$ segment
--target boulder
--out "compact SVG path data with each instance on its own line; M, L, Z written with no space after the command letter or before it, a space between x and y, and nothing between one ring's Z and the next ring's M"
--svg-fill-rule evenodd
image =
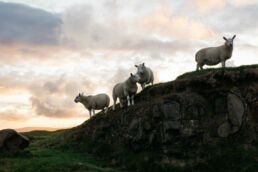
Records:
M0 151L7 152L17 152L22 150L27 147L28 147L29 143L29 139L26 137L16 132L15 130L11 129L3 129L5 130L0 130Z
M228 107L229 119L231 123L233 126L234 130L230 131L233 133L237 132L241 126L245 110L244 105L241 99L235 95L233 94L228 94L227 98L228 102Z
M218 135L221 137L228 137L230 135L231 131L231 124L230 126L229 122L224 122L226 123L221 124L218 129Z

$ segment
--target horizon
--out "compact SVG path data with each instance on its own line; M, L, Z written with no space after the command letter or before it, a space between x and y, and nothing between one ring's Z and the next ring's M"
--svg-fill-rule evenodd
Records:
M75 96L82 92L87 95L92 95L100 93L107 93L110 97L110 107L113 103L111 91L114 85L127 79L131 73L136 73L135 64L144 63L154 71L154 83L165 82L173 80L179 75L196 69L195 54L199 49L216 46L224 44L223 36L228 38L235 35L233 55L226 63L226 67L231 67L244 65L257 64L258 44L258 38L254 36L258 34L256 18L252 16L258 16L258 0L213 0L209 1L199 0L185 0L178 2L174 2L167 0L139 1L133 0L129 2L114 0L108 0L97 2L92 0L86 3L82 0L66 1L59 1L41 0L37 1L27 0L0 0L0 104L0 129L9 128L45 127L50 128L69 128L79 125L89 118L88 111L80 104L73 103ZM141 91L139 84L137 92ZM220 64L212 67L220 67Z

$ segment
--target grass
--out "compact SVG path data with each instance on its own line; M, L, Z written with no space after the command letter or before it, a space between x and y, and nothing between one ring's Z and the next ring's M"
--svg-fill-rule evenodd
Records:
M250 68L258 68L258 64L253 64L255 65L243 65L238 67L234 67L218 68L209 68L197 71L188 72L181 75L177 77L177 79L181 79L189 77L201 75L211 71L223 71L221 70L228 71L239 71Z
M209 154L207 161L204 163L198 163L196 164L192 167L193 171L198 171L203 172L207 171L211 172L215 172L219 171L224 172L236 172L234 171L242 172L257 171L258 169L258 152L257 150L244 148L244 146L236 142L236 144L230 141L228 142L222 142L218 145L211 148L212 147L207 147L202 150L206 155Z
M193 162L183 167L179 167L172 163L162 163L162 161L166 155L156 152L133 152L124 145L112 145L96 143L86 138L82 138L78 141L71 139L70 130L65 130L54 132L37 131L26 133L24 134L32 140L30 146L20 153L11 155L9 154L0 154L0 172L53 172L85 171L100 172L137 171L146 171L150 172L154 171L170 171L181 172L185 171L204 172L208 171L210 172L223 171L227 172L234 171L258 171L258 150L246 148L241 142L228 139L216 145L202 145L197 149L195 150L198 156L204 159L206 161L196 161L196 157L192 158L181 158L181 160L191 160ZM111 162L117 166L124 170L119 170L114 167ZM175 158L175 157L167 155L170 160Z
M104 161L89 153L85 152L81 152L75 149L71 149L67 150L59 148L60 147L50 146L55 143L55 144L59 141L61 132L53 132L37 131L24 134L32 139L31 145L22 152L10 155L11 154L0 154L0 172L46 172L62 172L77 171L108 172L113 172L120 171L115 169L108 163Z
M6 172L15 171L19 172L20 171L34 172L37 171L74 171L88 171L86 170L95 171L116 171L110 168L101 167L93 156L83 153L69 152L65 152L53 149L42 149L38 150L35 150L30 153L27 153L27 155L18 156L1 158L0 163L1 168L0 171Z
M123 145L114 145L102 144L96 143L91 141L84 137L82 142L78 145L78 142L74 142L70 140L70 142L65 141L59 144L59 149L66 150L73 150L75 146L78 151L96 155L98 157L102 157L106 161L110 162L114 160L116 165L123 169L126 169L130 171L146 171L150 172L161 171L159 172L166 171L182 172L185 171L203 172L210 171L210 172L223 171L227 172L234 171L258 171L258 151L255 149L244 148L246 147L239 141L229 139L221 142L215 145L210 146L202 145L196 150L196 154L206 160L204 162L196 161L196 157L192 158L182 158L181 160L191 161L193 163L187 164L183 167L179 167L172 163L163 163L162 161L166 155L158 152L148 152L144 151L140 152L134 152L129 149ZM170 160L176 157L167 155Z

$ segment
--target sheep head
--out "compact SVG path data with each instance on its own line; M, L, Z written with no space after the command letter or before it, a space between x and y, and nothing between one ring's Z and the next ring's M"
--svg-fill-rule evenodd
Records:
M226 41L225 44L226 45L230 47L234 46L233 45L233 42L236 36L235 34L232 38L228 38L224 37L222 38Z
M138 82L140 80L140 76L136 73L137 74L132 74L131 72L130 76L131 80L135 81L133 82Z
M145 70L145 66L143 62L142 64L139 65L135 65L136 68L137 66L137 72L141 74L143 74Z
M81 98L83 95L83 93L79 93L78 97L77 95L76 98L74 100L75 103L81 102Z

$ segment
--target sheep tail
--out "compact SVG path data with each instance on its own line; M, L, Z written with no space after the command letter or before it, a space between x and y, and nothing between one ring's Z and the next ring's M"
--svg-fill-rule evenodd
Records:
M110 102L110 98L108 96L107 99L107 103L106 107L109 107Z
M198 51L195 55L195 61L198 62L198 56L199 58L198 53Z

